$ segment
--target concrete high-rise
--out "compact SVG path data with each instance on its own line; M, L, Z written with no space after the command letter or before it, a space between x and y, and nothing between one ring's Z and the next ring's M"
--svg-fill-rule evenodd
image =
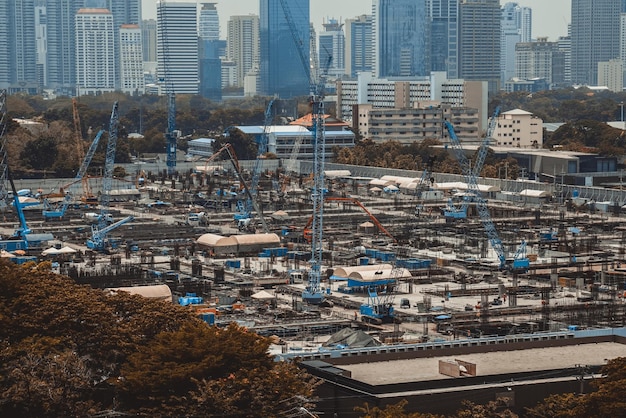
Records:
M335 78L341 77L345 71L345 36L343 30L343 24L339 23L336 19L330 19L322 25L324 29L319 35L318 52L320 71L326 71L329 76Z
M76 60L75 37L75 15L82 3L80 0L48 0L46 5L47 27L47 86L62 94L74 95L76 84Z
M220 33L219 32L219 15L216 7L216 3L202 3L202 7L200 10L198 30L199 36L204 40L219 40Z
M620 57L619 47L620 13L622 9L622 0L572 0L571 17L571 47L572 83L577 84L595 85L598 81L598 62L607 61Z
M373 67L372 65L373 59L372 36L372 15L361 15L352 19L346 19L345 24L345 73L351 77L356 77L359 72L371 72Z
M227 59L233 62L236 67L236 72L235 85L238 87L243 87L245 77L251 70L259 65L259 16L255 15L243 15L239 16L232 16L228 22L227 27Z
M39 86L43 87L47 85L47 23L46 0L35 0L35 26L36 48L36 53L37 77Z
M515 77L525 80L530 80L536 78L544 78L549 87L563 87L565 82L565 53L559 47L559 42L548 42L546 38L538 38L536 42L523 42L517 43L515 49L516 53L515 58Z
M501 13L499 0L461 0L459 11L459 77L468 80L480 80L488 82L490 94L496 92L500 89L500 47L501 25Z
M219 20L216 7L216 3L203 3L200 11L199 28L199 94L214 101L222 101L222 66L221 59L224 48L220 47L226 42L219 40Z
M501 83L505 82L515 75L515 50L516 44L521 42L526 43L531 42L531 37L532 29L531 25L532 15L532 10L527 7L522 7L518 4L509 2L502 7L501 34Z
M459 0L426 0L427 11L430 24L431 38L431 47L430 51L431 59L431 71L446 71L449 78L454 78L458 77L458 24Z
M35 30L35 7L34 0L4 0L0 6L0 58L0 88L5 88L12 92L25 92L35 94L38 90L37 63L37 56Z
M291 0L285 3L289 9L289 13L297 31L297 42L292 34L283 9L279 0L260 0L260 74L259 87L260 93L268 95L278 95L283 99L310 94L309 80L304 68L305 63L308 69L310 58L310 23L309 0ZM306 63L301 62L300 56L304 58Z
M161 0L157 4L157 64L158 79L163 93L174 93L197 94L199 81L198 64L197 6L195 2L172 2Z
M76 65L77 88L80 95L94 95L114 91L116 86L116 63L114 38L115 34L113 16L108 9L79 9L75 17Z
M140 95L145 93L145 86L143 66L143 61L141 31L139 25L133 24L124 24L119 28L120 64L120 89L127 94L136 95Z
M426 10L426 0L373 0L372 7L372 24L374 51L373 73L375 77L383 78L388 77L411 77L428 75L430 71L430 33Z
M141 25L142 35L142 53L144 62L157 62L157 24L156 20L152 19L147 20L143 20Z

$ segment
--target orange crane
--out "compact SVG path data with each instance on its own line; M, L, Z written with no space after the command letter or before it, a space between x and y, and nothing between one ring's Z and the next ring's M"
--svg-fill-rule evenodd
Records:
M397 244L397 241L384 227L377 219L358 199L351 197L333 197L329 196L324 198L324 202L339 202L350 203L356 205L364 211L370 218L379 230L389 237ZM312 231L311 230L311 226L313 222L313 217L312 215L304 228L304 237L307 241L311 240Z

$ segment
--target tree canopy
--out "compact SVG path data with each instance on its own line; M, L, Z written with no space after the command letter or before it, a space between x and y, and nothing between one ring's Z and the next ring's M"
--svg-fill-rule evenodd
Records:
M231 416L270 417L295 407L308 406L316 382L293 363L276 363L268 353L269 340L233 324L223 329L209 326L198 319L186 308L121 292L109 295L103 291L77 285L69 278L51 273L49 263L16 265L0 261L0 362L0 417L33 417L88 416L108 411L154 417L190 415L206 417L227 413Z

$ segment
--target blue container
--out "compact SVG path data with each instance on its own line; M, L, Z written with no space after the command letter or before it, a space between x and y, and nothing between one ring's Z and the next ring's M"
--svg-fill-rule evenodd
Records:
M230 268L238 269L241 268L241 261L239 260L227 260L225 263L226 266Z
M215 323L215 314L210 312L208 313L202 313L199 315L200 319L210 325L214 325Z
M369 258L367 257L362 257L360 258L359 259L359 265L364 266L369 264Z

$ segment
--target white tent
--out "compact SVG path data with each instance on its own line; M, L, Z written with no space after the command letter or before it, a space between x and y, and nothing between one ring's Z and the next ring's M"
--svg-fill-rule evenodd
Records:
M256 293L251 296L253 299L262 300L273 299L276 297L275 296L268 292L264 290L262 290Z
M59 249L55 248L56 247L52 247L47 249L42 252L42 255L46 256L49 255L55 255L59 254Z
M78 251L68 246L66 246L59 249L52 247L47 249L42 252L42 255L46 256L47 255L51 255L68 254L75 253Z

